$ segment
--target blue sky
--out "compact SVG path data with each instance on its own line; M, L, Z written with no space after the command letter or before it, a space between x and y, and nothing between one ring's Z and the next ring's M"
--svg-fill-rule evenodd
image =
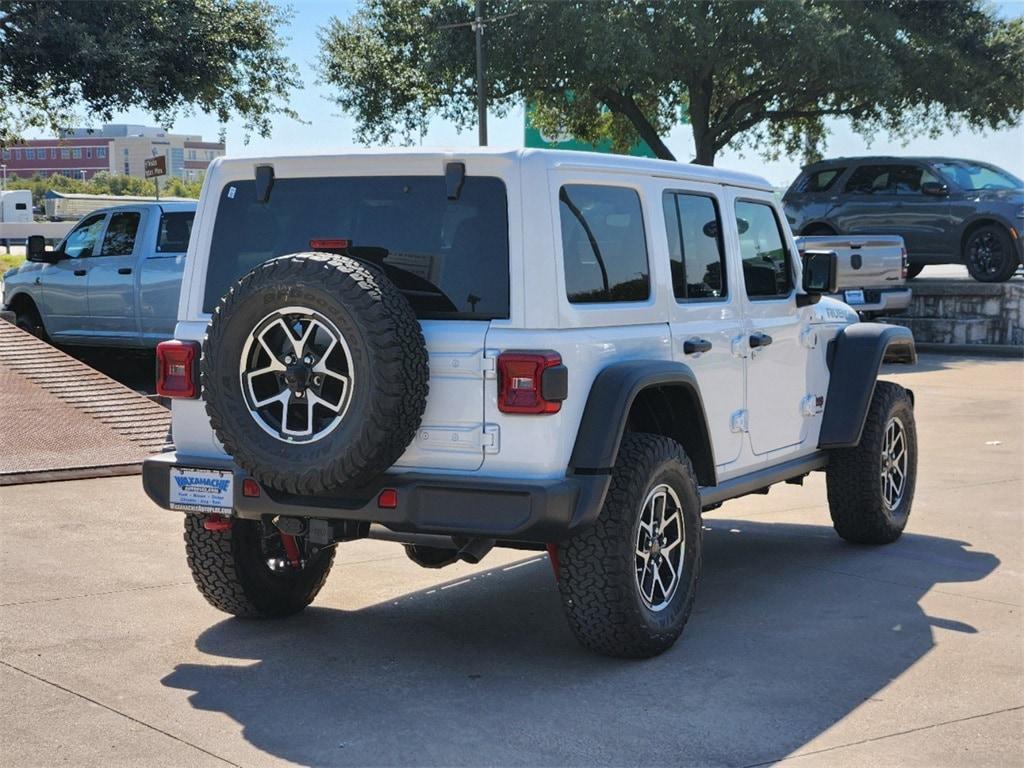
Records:
M226 127L227 152L232 155L257 155L307 153L343 150L354 145L354 121L327 99L327 88L316 84L314 62L318 48L317 30L333 16L346 17L358 7L358 0L293 0L294 17L287 33L290 39L285 53L299 66L305 87L292 95L292 105L309 124L302 124L281 116L275 120L273 135L267 140L254 135L246 146L241 122L231 122ZM947 133L936 139L919 138L905 145L881 134L870 145L839 121L832 124L826 154L833 156L865 154L930 154L959 156L995 163L1024 178L1024 128L986 133ZM728 150L718 155L716 166L738 168L758 173L777 186L789 185L799 169L799 158L767 162L750 151L743 156ZM490 118L489 139L493 146L521 146L523 138L522 110L516 110L504 119ZM477 142L475 129L458 134L451 125L435 119L423 142L424 146L473 146ZM177 120L174 132L216 137L221 127L213 116L197 114ZM667 144L681 161L693 158L693 143L689 126L677 126L668 137ZM996 3L1001 15L1012 17L1024 15L1024 1ZM149 124L153 120L143 112L134 111L116 116L114 121Z

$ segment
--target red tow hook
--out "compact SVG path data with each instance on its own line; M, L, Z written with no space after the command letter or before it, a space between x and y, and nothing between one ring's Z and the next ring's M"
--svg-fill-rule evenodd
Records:
M560 564L558 554L558 545L554 543L549 543L547 546L547 551L556 582L559 580L559 568Z
M231 530L231 518L218 514L210 514L204 517L203 526L206 531L217 532L225 532Z
M297 569L301 567L301 561L299 549L294 536L281 532L280 535L285 552L289 562L292 567Z

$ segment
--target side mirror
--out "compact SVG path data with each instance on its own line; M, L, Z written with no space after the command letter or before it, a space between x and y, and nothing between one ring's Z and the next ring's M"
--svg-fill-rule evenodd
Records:
M32 235L27 238L26 256L28 261L33 262L50 263L54 263L59 260L59 253L51 251L46 251L45 238L41 235Z
M940 197L948 196L948 186L939 182L930 181L932 182L924 182L921 186L921 192L926 195Z
M798 303L803 306L817 302L821 295L836 292L837 288L838 256L834 251L807 251L802 253L803 274L802 279L804 294L797 297Z

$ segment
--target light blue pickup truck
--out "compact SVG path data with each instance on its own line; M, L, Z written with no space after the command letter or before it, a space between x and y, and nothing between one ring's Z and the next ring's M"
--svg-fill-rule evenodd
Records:
M42 236L29 238L27 262L3 275L3 308L14 313L18 326L60 344L150 348L173 336L185 258L197 203L176 201L119 206L98 210L84 217L55 249L47 252Z

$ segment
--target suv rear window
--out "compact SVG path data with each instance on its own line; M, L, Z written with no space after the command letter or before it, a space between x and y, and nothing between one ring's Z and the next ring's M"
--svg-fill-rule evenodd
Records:
M222 189L211 245L203 310L210 313L233 283L259 264L278 256L313 250L310 240L348 240L346 255L382 267L422 319L492 319L509 317L509 274L507 197L504 182L494 177L466 176L458 200L448 200L444 176L372 176L275 179L268 202L258 203L255 180L233 181Z

